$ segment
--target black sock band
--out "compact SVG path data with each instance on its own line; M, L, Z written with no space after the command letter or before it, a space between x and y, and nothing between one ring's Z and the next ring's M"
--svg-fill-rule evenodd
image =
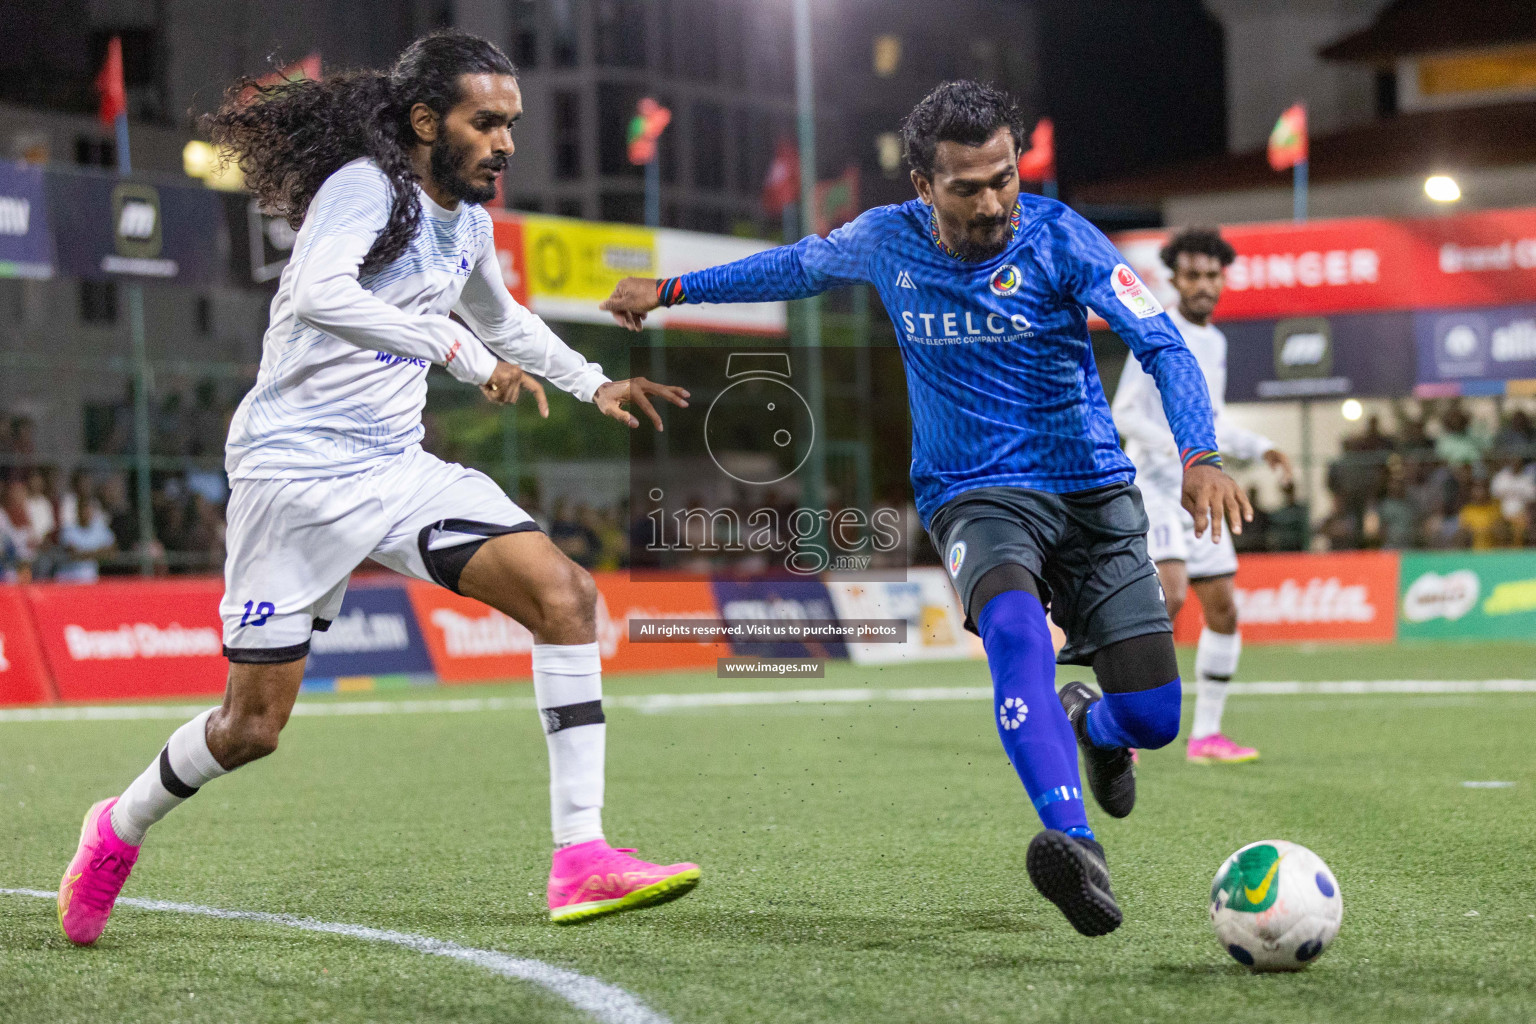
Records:
M605 722L601 699L555 707L541 709L540 714L544 723L544 729L547 735L570 728L589 725L601 724Z
M198 792L198 788L189 786L176 775L171 765L168 745L163 747L159 759L159 769L161 782L165 789L173 795L181 799L189 798Z

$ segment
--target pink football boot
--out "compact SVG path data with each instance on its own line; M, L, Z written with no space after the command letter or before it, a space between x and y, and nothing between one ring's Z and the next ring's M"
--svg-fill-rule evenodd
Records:
M616 912L661 904L685 895L696 886L701 876L699 867L692 863L656 865L631 857L635 850L611 848L604 839L598 839L555 850L548 886L548 899L551 922L573 923Z
M1192 763L1205 764L1253 762L1259 758L1259 753L1256 749L1241 746L1222 734L1218 733L1196 739L1192 738L1188 741L1187 752L1187 760Z
M77 850L61 881L58 893L58 915L63 932L72 943L83 946L93 944L104 930L114 905L139 855L140 847L127 844L117 836L111 825L110 812L117 801L115 797L92 804L85 817Z

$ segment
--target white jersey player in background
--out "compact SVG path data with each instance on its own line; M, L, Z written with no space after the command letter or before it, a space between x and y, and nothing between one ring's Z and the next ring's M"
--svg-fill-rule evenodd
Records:
M239 82L208 124L215 141L239 154L248 183L268 208L303 222L274 300L259 375L232 422L225 461L231 482L222 640L231 667L224 702L183 725L123 795L93 805L59 891L59 919L70 941L87 945L99 937L149 828L210 781L275 750L300 688L312 630L327 628L340 609L350 574L365 558L479 600L523 623L533 634L534 693L548 741L554 852L548 887L549 916L563 923L666 901L690 890L700 876L696 864L651 865L607 844L602 827L605 736L593 584L486 475L435 458L420 448L428 366L436 363L501 405L530 390L544 416L548 405L534 373L633 428L639 423L624 407L632 403L662 429L649 395L685 407L687 392L643 380L611 381L512 299L502 280L483 203L493 199L523 105L513 66L494 45L460 32L421 38L403 53L389 74L356 72L257 90L253 101Z
M1136 484L1142 493L1149 521L1148 550L1162 581L1170 618L1177 617L1192 587L1205 617L1196 655L1196 708L1187 750L1188 760L1199 763L1231 763L1257 760L1259 751L1236 744L1220 731L1228 683L1238 668L1241 642L1233 579L1238 564L1230 532L1223 532L1215 543L1196 539L1192 517L1180 504L1183 467L1155 382L1130 354L1122 374L1112 408L1117 427L1126 439L1126 452L1136 467ZM1160 252L1179 296L1179 304L1168 312L1200 366L1208 384L1220 451L1245 459L1262 458L1288 481L1292 474L1291 462L1268 438L1235 424L1225 412L1227 340L1209 321L1224 288L1224 269L1236 257L1233 248L1213 229L1192 228L1177 233Z

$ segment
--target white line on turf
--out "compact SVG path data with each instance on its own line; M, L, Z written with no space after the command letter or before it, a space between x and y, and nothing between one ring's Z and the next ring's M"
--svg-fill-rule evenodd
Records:
M625 695L604 696L605 707L630 709L649 714L704 708L810 704L910 703L991 699L991 687L927 687L919 688L858 688ZM1283 681L1231 683L1228 690L1232 696L1536 693L1536 679L1489 679L1485 680L1376 680L1324 682ZM293 709L294 716L355 716L525 710L536 707L531 697L339 701L300 700ZM82 721L156 720L184 721L208 709L209 703L182 705L77 706L0 709L0 723Z
M543 988L605 1024L670 1024L669 1019L653 1010L625 990L590 977L534 959L516 957L495 951L479 949L425 936L343 923L325 922L293 915L234 910L157 900L121 898L116 903L142 909L283 926L311 932L334 934L371 942L390 943L423 953L467 962L506 978L527 981ZM56 892L0 888L0 894L56 899Z

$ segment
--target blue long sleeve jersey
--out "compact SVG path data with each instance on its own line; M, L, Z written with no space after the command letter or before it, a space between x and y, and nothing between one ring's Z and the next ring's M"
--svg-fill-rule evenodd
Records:
M1063 203L1024 193L1015 212L1013 237L1003 252L987 262L963 262L942 248L931 208L919 200L870 210L824 238L816 236L675 279L669 301L726 303L800 299L839 286L865 282L875 286L895 326L908 383L913 427L911 478L924 525L938 508L964 491L1003 485L1063 494L1133 479L1134 468L1122 451L1094 361L1084 305L1104 315L1156 382L1185 464L1215 459L1214 417L1199 366L1161 306L1103 234Z

